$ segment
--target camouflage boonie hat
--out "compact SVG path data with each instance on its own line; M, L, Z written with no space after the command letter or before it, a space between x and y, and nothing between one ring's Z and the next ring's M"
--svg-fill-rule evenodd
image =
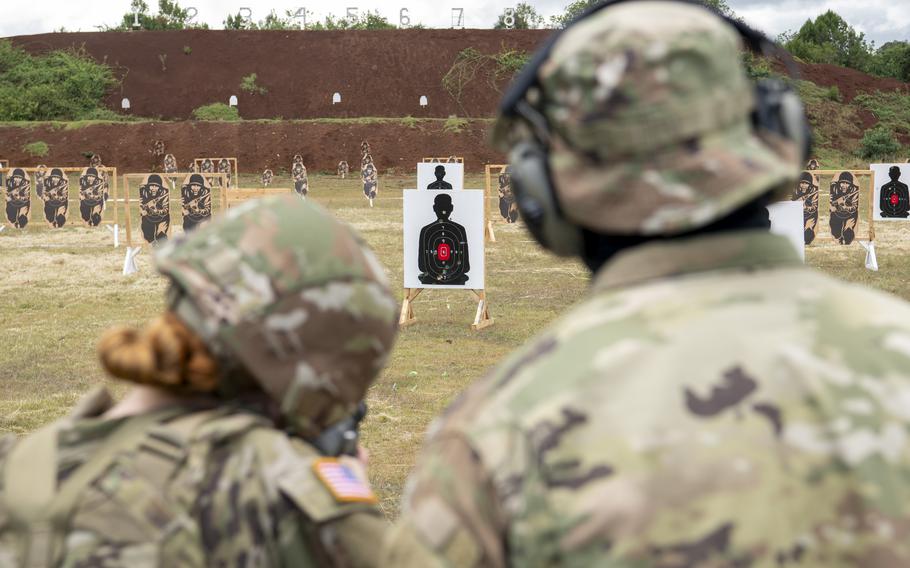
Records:
M244 372L225 375L249 377L278 404L289 427L305 437L314 436L326 426L351 413L386 362L397 332L397 306L380 263L354 232L317 205L288 196L248 202L231 210L223 217L162 248L157 256L158 270L171 279L171 307L180 318L204 339L225 370L238 367ZM228 396L238 385L223 384L222 395Z
M538 71L540 87L528 92L529 101L543 112L551 127L549 166L564 215L579 225L600 232L622 234L677 234L709 224L771 189L785 193L801 171L796 145L770 134L757 136L749 118L754 106L754 88L745 73L740 57L742 42L737 30L704 7L676 2L644 1L617 5L595 13L566 31ZM494 143L505 149L529 132L513 119L500 118L494 132Z

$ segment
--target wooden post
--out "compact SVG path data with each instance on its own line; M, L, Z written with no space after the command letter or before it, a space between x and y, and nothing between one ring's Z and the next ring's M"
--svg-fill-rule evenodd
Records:
M132 247L131 213L130 212L130 195L127 177L127 174L123 174L124 197L125 217L125 228L127 245L128 249Z
M413 302L422 291L424 289L417 289L405 288L405 294L401 309L399 320L400 327L405 327L416 323L417 319L414 313L413 306Z
M870 175L869 196L869 231L868 235L870 243L875 241L875 216L874 212L875 206L875 181L874 172Z
M119 183L118 176L118 172L116 167L108 169L108 178L112 183L111 190L113 194L114 213L114 224L119 225L119 210L117 206L118 202L118 187Z
M476 312L474 322L471 326L472 330L477 331L481 330L494 324L494 320L490 315L488 308L485 291L483 290L471 290L478 297L478 303Z
M496 242L495 232L494 232L492 220L487 219L485 226L485 238L490 242Z

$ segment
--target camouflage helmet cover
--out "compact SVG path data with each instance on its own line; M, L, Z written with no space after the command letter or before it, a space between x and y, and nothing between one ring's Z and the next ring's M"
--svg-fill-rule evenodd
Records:
M356 234L317 205L287 196L249 202L229 211L226 216L161 249L157 256L158 270L172 280L171 297L173 311L205 340L225 367L238 366L278 405L288 427L304 436L314 436L326 426L351 413L386 362L397 332L396 302L389 290L383 268ZM237 385L225 384L224 395Z
M679 2L645 1L614 5L581 20L563 34L537 72L539 86L528 91L528 101L542 112L550 126L549 168L563 214L578 225L604 233L659 235L676 234L704 226L769 190L787 193L801 170L797 146L769 133L756 133L749 120L754 106L754 90L739 59L743 40L735 28L704 7ZM494 143L504 149L532 134L523 121L502 116L494 129Z

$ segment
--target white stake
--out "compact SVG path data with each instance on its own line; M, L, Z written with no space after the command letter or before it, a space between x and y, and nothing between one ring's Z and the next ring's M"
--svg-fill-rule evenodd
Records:
M127 247L123 268L123 275L126 276L137 273L139 270L135 260L137 255L141 252L141 247Z

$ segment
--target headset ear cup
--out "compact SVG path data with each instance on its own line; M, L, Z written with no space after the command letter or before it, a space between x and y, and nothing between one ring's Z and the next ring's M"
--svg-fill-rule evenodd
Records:
M796 92L790 90L782 95L781 106L782 123L789 138L795 141L802 153L802 158L801 162L804 163L811 158L812 136L811 126L808 121L804 105Z
M513 192L519 212L532 236L543 246L559 256L580 256L583 252L583 241L582 230L564 218L561 214L550 178L546 151L538 144L526 141L516 144L510 152L511 178Z
M762 129L779 135L795 143L802 154L801 164L810 159L812 140L811 127L806 116L804 105L796 92L786 83L778 79L764 79L756 83L756 108L753 114L753 121L755 129Z

